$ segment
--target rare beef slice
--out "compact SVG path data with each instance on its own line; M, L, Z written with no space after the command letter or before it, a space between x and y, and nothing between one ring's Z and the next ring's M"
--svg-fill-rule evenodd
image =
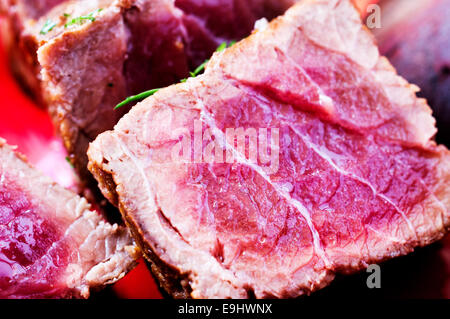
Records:
M271 19L281 14L296 1L292 0L275 1L271 0L217 0L213 1L183 0L99 0L45 1L39 6L31 5L29 0L4 1L4 10L8 16L14 41L10 47L12 60L20 64L16 71L42 104L48 106L58 132L63 138L71 159L82 180L89 184L91 177L87 169L86 147L99 133L112 128L127 110L113 111L114 106L127 97L149 89L168 86L188 76L189 72L207 59L222 42L240 39L250 34L256 21L264 17Z
M112 131L101 134L89 147L90 169L97 179L105 196L119 208L152 266L152 270L164 288L177 298L295 297L315 291L328 285L337 274L350 274L387 259L406 254L442 238L450 227L450 152L434 142L435 122L425 100L416 97L417 87L407 83L379 53L372 36L361 23L357 12L348 0L307 0L299 3L284 15L229 49L214 55L203 75L163 90L134 107Z
M137 251L126 229L106 223L96 212L90 210L89 206L85 200L55 184L27 164L24 158L0 140L0 298L88 298L91 291L117 281L129 270L133 267Z

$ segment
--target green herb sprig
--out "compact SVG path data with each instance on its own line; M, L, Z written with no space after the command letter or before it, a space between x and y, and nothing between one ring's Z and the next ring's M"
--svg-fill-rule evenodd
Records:
M92 22L93 22L96 20L96 16L104 9L98 9L84 16L80 16L72 19L65 24L65 28L67 28L75 24L81 24L86 21L88 20ZM66 15L65 13L65 17L67 17L70 15Z
M65 158L68 164L73 168L74 168L74 166L72 162L71 161L70 157L68 156Z
M134 101L137 101L142 100L148 97L153 95L160 90L159 87L158 89L154 89L147 91L141 93L137 95L131 96L127 98L122 102L119 104L114 108L115 110L120 108Z
M208 59L198 67L192 72L190 72L190 76L192 77L196 77L200 74L205 71L206 66L209 62L210 60ZM221 52L225 50L225 49L233 46L236 42L237 41L232 41L228 44L225 42L220 45L216 50L216 52ZM187 80L188 79L183 79L182 82L186 82Z
M128 104L133 102L140 101L155 94L156 93L160 90L162 89L158 88L143 92L137 95L131 96L127 98L122 102L117 105L114 109L116 110ZM192 72L190 72L190 78L194 78L196 77L205 71L206 67L210 60L208 59L198 67ZM229 48L232 46L236 43L236 41L232 41L228 44L225 42L220 45L217 49L216 52L220 52L226 50L224 49ZM179 82L184 83L189 79L187 77L186 79L183 79Z
M40 34L44 35L46 34L55 28L58 25L55 22L49 19L45 21L45 23L41 30L40 29Z
M96 16L104 9L98 9L86 15L74 18L67 22L63 27L67 28L75 24L81 24L85 21L88 20L92 22L96 21ZM48 18L40 31L40 34L44 35L53 30L57 25L57 23L49 19ZM62 15L66 18L69 18L71 14L65 13Z

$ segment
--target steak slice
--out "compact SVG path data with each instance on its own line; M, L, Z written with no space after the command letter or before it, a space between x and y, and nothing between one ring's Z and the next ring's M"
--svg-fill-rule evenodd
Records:
M116 112L113 110L115 103L127 96L127 84L124 75L124 67L127 54L128 36L123 17L123 9L121 1L101 0L103 1L79 1L69 2L57 7L47 16L38 21L34 34L38 34L38 31L47 20L59 21L58 25L51 31L44 35L39 35L40 46L38 56L41 69L42 86L49 112L58 134L62 137L76 171L80 174L82 181L89 181L91 177L86 171L87 158L85 154L88 143L100 133L114 125L126 110ZM86 16L95 12L95 21L88 20L80 24L76 23L65 27L73 18ZM70 18L65 18L63 14L70 14Z
M89 148L90 169L97 179L105 196L119 208L164 288L177 297L212 298L245 297L294 297L317 290L329 284L337 273L348 274L384 260L412 252L415 247L427 245L443 237L450 225L450 151L431 140L436 131L430 110L425 101L416 97L417 88L398 76L387 60L379 54L371 34L364 28L354 7L346 0L306 0L293 7L283 16L231 48L214 55L204 75L162 90L133 108L112 131L101 134ZM240 128L241 133L227 134Z
M52 182L27 164L25 159L6 145L4 140L0 140L0 298L88 298L91 290L117 281L129 270L133 267L137 251L126 229L106 223L96 212L90 210L86 201Z

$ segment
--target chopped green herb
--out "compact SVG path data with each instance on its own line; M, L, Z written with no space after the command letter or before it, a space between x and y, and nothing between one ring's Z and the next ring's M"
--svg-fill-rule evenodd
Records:
M119 104L114 108L115 110L120 108L132 102L139 101L144 99L153 95L161 89L151 89L153 90L146 91L137 95L129 97ZM206 67L210 60L207 60L203 63L192 72L190 72L190 77L194 78L196 77L203 72L204 72ZM223 43L217 48L216 52L220 52L230 47L236 43L235 41L231 41L229 44L225 43ZM185 83L188 79L189 78L185 78L180 81L180 83Z
M221 44L216 50L216 52L220 52L226 49L227 47L227 43L225 42Z
M191 77L195 77L197 76L205 70L207 63L208 65L209 60L206 60L205 62L198 67L197 68L194 72L190 72Z
M66 28L75 24L81 24L87 20L93 22L96 20L96 16L104 9L97 9L96 11L92 12L87 15L74 18L65 24L65 28Z
M153 95L161 89L151 89L153 90L146 91L141 93L137 95L131 96L126 99L115 107L115 109L118 109L130 103L135 101L139 101L144 99L148 97Z
M74 168L74 166L71 161L68 155L66 158L65 158L68 163L69 163L72 168Z
M64 13L63 16L67 18L71 16L70 14L66 13Z
M47 20L44 25L40 32L40 34L44 35L51 31L57 24L51 20Z
M197 68L194 72L190 72L191 77L195 77L197 76L204 71L206 67L210 60L208 59L202 64L198 67ZM236 43L236 41L232 41L228 44L224 42L216 49L216 52L221 52L225 50L227 48L229 48Z

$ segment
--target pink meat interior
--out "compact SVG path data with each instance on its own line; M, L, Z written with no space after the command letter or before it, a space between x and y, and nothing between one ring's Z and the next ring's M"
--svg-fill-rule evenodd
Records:
M67 263L69 254L67 252L66 245L62 242L58 242L62 237L60 232L51 221L44 217L46 214L42 211L44 206L37 206L27 195L23 190L12 182L7 181L0 184L0 298L4 292L6 296L36 295L45 294L58 288L56 283L59 275Z

